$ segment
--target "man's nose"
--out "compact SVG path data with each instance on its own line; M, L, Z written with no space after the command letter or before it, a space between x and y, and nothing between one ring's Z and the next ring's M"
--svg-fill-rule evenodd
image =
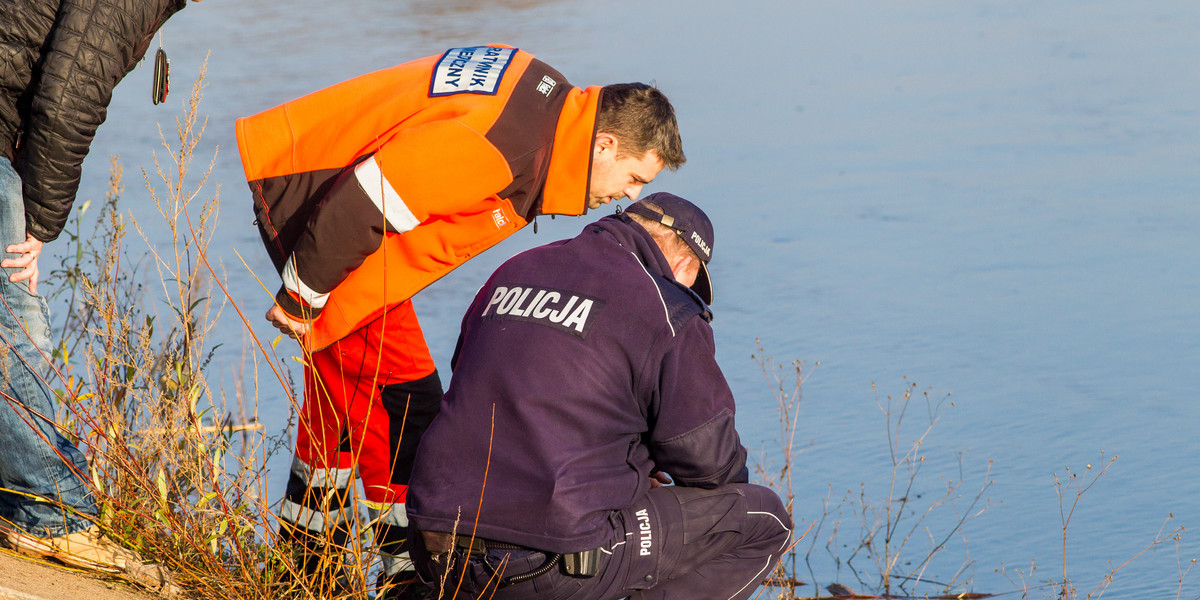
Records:
M625 189L625 193L630 202L636 201L644 185L633 185Z

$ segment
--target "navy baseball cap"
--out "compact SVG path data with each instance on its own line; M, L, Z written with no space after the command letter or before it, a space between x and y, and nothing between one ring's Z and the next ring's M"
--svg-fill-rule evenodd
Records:
M660 223L676 231L701 261L700 268L695 282L691 287L704 302L711 305L713 301L713 290L707 266L712 257L714 233L711 221L701 209L687 200L669 193L659 192L650 195L630 205L625 211L635 214ZM644 204L652 203L660 208L662 212L657 212Z

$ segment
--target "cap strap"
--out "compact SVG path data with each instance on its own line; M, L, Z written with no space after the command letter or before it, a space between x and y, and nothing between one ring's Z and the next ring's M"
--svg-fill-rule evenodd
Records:
M657 212L641 206L631 205L625 209L625 212L631 212L640 216L651 219L677 231L680 230L674 224L674 219L672 216Z

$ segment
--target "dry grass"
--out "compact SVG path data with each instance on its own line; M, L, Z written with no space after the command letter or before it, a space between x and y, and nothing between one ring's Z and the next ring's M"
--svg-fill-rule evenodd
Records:
M216 224L220 190L206 192L215 157L196 175L193 161L206 124L198 111L205 85L203 68L170 137L163 136L164 155L155 154L153 172L142 171L146 194L159 213L154 223L140 223L121 212L125 172L116 157L111 161L109 189L92 230L83 231L87 202L77 211L63 237L71 248L61 266L52 272L45 286L54 305L66 305L58 324L53 363L61 366L50 382L62 402L58 420L87 453L100 511L99 523L111 537L170 568L189 598L366 598L376 592L371 575L379 569L372 545L372 523L350 498L331 498L326 504L326 520L343 507L352 534L343 545L328 545L322 557L324 577L305 578L294 544L276 544L278 527L266 488L266 464L278 452L291 453L291 443L281 422L265 428L256 421L260 371L270 383L261 387L283 391L297 415L300 395L275 350L281 338L265 343L254 335L249 319L229 294L219 265L210 262L208 249ZM213 384L213 333L224 310L241 320L246 337L232 387Z
M58 390L65 413L60 417L87 451L103 529L111 536L170 567L179 584L198 597L268 597L264 568L269 551L259 540L271 517L265 505L265 463L280 444L255 430L256 401L238 385L230 396L210 384L208 374L215 349L208 341L226 302L213 299L214 272L207 263L207 248L215 222L219 194L203 195L212 163L193 186L186 183L205 123L196 117L204 84L203 71L193 88L171 144L164 138L166 157L155 156L155 176L143 172L147 192L161 219L146 229L119 209L124 190L122 166L113 158L109 190L92 234L83 236L80 210L68 239L74 250L48 282L59 286L53 294L67 304L54 357L63 374L50 384ZM129 231L136 231L149 252L129 247ZM153 229L156 240L167 238L167 244L152 242L147 230Z

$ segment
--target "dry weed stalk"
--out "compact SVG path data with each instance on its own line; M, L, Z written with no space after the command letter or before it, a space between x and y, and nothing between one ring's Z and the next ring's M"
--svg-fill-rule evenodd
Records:
M867 496L867 483L862 484L856 498L849 493L837 499L831 484L823 502L823 514L811 522L805 534L813 537L804 557L804 565L814 580L812 561L819 541L824 540L823 550L839 569L844 564L854 573L859 583L877 591L881 596L908 595L919 585L936 585L944 595L971 585L970 570L974 565L962 534L963 526L987 511L991 461L978 491L964 497L962 455L958 454L959 472L956 479L943 476L944 490L930 501L917 489L925 457L922 450L926 439L950 403L948 395L935 399L928 389L918 394L915 384L906 382L905 392L898 398L875 399L885 420L891 472L885 498L876 502ZM784 368L765 356L760 344L755 355L777 401L780 422L778 456L782 464L776 467L764 457L756 467L757 480L779 492L795 522L793 511L795 496L791 479L793 463L799 453L795 441L802 384L807 376L799 360ZM780 562L766 585L779 589L772 596L781 600L797 598L799 566L794 546ZM962 539L965 557L948 580L940 582L926 578L925 571L955 537ZM910 444L902 447L908 411L914 396L924 398L927 421ZM853 509L859 522L859 537L846 557L837 539L842 527L842 513ZM861 553L872 557L876 575L859 572L853 562ZM927 539L927 547L913 559L910 546L919 536ZM828 587L834 595L849 589L836 583Z
M1100 451L1099 469L1093 470L1093 464L1086 464L1082 473L1072 471L1069 466L1065 467L1066 476L1061 478L1056 472L1053 476L1054 484L1059 503L1061 532L1061 580L1054 582L1058 600L1073 600L1080 597L1074 582L1068 572L1068 529L1080 501L1084 494L1088 492L1117 460L1117 454L1106 459L1105 451ZM1135 554L1103 575L1092 591L1086 593L1083 597L1089 600L1101 598L1114 581L1120 571L1146 553L1167 542L1174 543L1179 571L1177 599L1182 597L1183 580L1197 560L1192 558L1186 570L1182 566L1182 559L1179 554L1179 546L1185 527L1176 526L1168 530L1168 526L1175 516L1170 513L1151 541Z
M958 453L959 474L956 479L942 476L945 487L941 494L928 502L923 509L913 506L926 495L915 488L926 458L922 451L925 441L948 407L953 407L949 393L935 399L928 388L919 394L925 404L926 421L920 432L902 452L902 428L911 402L917 390L916 384L906 381L907 385L902 395L897 400L888 394L881 403L876 392L876 403L885 419L891 466L887 498L877 504L866 499L865 484L859 498L864 532L859 547L854 553L864 550L875 559L880 579L879 583L885 595L893 592L893 581L898 581L897 590L908 594L908 584L929 583L941 587L944 593L970 585L970 577L965 575L974 565L961 530L965 524L986 512L989 502L984 496L992 483L990 478L991 464L990 459L979 490L970 497L965 509L960 510L956 503L963 497L960 489L964 483L962 455ZM957 535L963 540L965 557L956 571L946 581L938 582L925 579L924 575L932 560L946 549L946 545ZM935 533L926 522L943 507L954 513L954 520L942 531ZM928 543L923 555L914 562L908 558L906 549L917 533L923 533ZM900 569L901 557L905 557L904 570ZM847 562L853 562L853 553Z
M793 471L793 462L802 451L796 447L795 438L798 425L799 407L802 397L802 386L805 376L802 361L795 361L789 365L777 365L772 358L765 356L761 343L756 339L756 352L751 358L757 360L776 400L779 419L778 442L778 464L767 456L766 450L760 451L761 456L755 465L756 479L762 484L776 491L783 500L787 513L794 524L796 520L793 511L795 496L792 479ZM768 588L777 588L773 596L779 600L797 599L796 590L805 584L796 578L798 570L795 546L808 532L795 539L775 567L765 584ZM768 592L764 591L759 592L759 597Z

